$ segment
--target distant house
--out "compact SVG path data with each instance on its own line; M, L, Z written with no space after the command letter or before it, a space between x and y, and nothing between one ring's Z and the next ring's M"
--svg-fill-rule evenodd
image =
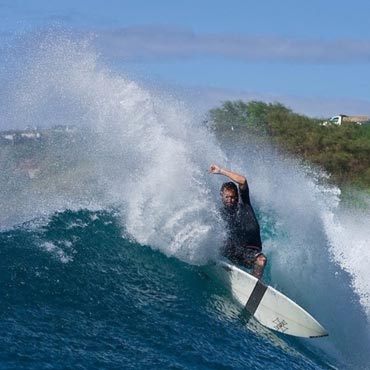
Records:
M32 140L36 140L41 138L41 133L37 131L33 130L20 131L12 130L13 131L8 131L0 132L0 136L1 142L8 144L14 144L25 141Z
M14 141L16 136L16 134L14 133L4 133L0 136L4 139L10 141Z
M16 140L17 136L17 135L16 131L4 131L6 132L1 132L0 135L1 142L10 144L14 144Z
M351 122L356 123L360 125L361 125L369 121L370 119L370 117L366 116L356 116L340 115L340 116L342 119L342 123Z
M22 132L20 133L20 137L28 139L37 139L41 138L41 134L39 132L35 131L30 131L26 132Z
M26 129L22 130L11 130L0 132L0 143L7 144L16 144L24 142L33 141L39 140L43 138L46 139L50 137L54 134L62 134L65 136L74 135L77 131L77 127L72 125L58 125L48 129L43 129L27 127Z
M75 126L67 125L57 125L52 128L53 132L64 133L75 133L77 129L76 128Z
M344 123L352 122L360 125L365 124L370 122L370 117L366 116L350 116L342 114L339 115L331 117L328 121L323 122L321 125L326 126L332 125L336 125L340 126Z

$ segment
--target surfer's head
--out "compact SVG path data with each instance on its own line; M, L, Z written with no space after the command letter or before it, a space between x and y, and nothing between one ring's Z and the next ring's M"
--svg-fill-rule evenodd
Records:
M236 185L232 182L226 182L228 183L224 183L221 187L220 192L222 198L223 204L227 207L233 208L237 206L238 202L238 190Z

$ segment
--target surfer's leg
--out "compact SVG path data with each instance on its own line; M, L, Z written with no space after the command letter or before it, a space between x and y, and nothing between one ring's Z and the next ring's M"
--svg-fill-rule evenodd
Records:
M266 256L262 253L259 253L256 258L254 262L253 269L253 274L256 278L261 279L263 274L264 270L267 260Z

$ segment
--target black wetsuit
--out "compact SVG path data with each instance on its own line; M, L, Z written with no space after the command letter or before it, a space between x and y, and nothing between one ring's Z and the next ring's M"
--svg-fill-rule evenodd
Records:
M224 206L221 212L223 218L227 226L227 236L223 252L224 256L231 260L232 262L240 265L244 265L248 268L252 268L256 258L261 254L262 249L262 245L260 233L260 227L250 201L248 184L243 185L245 186L239 187L240 201L235 207L230 207Z

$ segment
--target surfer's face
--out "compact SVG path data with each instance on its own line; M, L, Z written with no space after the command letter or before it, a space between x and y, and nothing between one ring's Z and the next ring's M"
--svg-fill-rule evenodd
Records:
M221 191L222 200L225 206L230 207L232 207L231 208L236 206L238 201L238 197L235 191L233 190L224 189L222 193Z

